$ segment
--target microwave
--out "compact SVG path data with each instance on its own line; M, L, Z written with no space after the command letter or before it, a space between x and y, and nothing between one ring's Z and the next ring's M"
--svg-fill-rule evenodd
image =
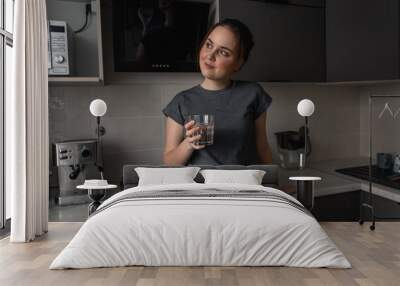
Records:
M72 42L73 32L65 21L59 21L49 20L48 23L48 75L73 75L72 68L72 49L73 51Z

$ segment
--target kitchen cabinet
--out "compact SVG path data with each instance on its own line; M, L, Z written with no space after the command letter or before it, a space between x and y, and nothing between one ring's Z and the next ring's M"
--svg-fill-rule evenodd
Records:
M72 52L68 55L69 59L71 72L69 74L49 75L49 83L53 85L84 84L82 85L93 84L102 84L104 79L103 72L102 34L101 31L101 11L100 0L87 1L77 0L47 0L47 16L48 20L57 21L65 21L68 27L68 49ZM49 55L49 59L57 56L57 51ZM87 25L84 24L87 20Z
M315 198L314 208L312 209L312 213L318 221L358 221L360 218L360 206L361 204L369 201L369 196L367 192L360 190L323 196ZM373 203L377 220L393 219L397 220L400 219L400 207L399 203L377 195L372 195ZM369 218L369 212L365 211L365 218Z
M391 80L399 78L399 35L400 31L399 18L400 9L398 0L352 0L348 1L326 0L326 55L327 77L327 82Z
M255 45L248 61L237 75L237 79L260 81L299 82L316 82L325 81L325 18L325 9L321 1L260 1L238 0L219 0L220 19L229 18L239 19L247 25L253 34Z

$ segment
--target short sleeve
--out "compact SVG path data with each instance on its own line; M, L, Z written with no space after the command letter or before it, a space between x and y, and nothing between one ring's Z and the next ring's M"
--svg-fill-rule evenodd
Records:
M256 94L254 106L254 118L256 119L263 113L267 110L270 105L272 101L272 99L258 83L257 85Z
M183 98L181 94L177 94L162 111L164 115L171 118L178 123L182 125L184 125L184 117L182 113L182 110Z

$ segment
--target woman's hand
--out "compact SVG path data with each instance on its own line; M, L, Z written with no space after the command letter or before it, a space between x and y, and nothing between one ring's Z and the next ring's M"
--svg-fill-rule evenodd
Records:
M193 149L197 150L202 149L206 147L206 145L196 145L195 142L199 141L201 137L201 134L198 134L198 133L200 129L199 127L195 125L195 121L193 120L190 121L184 125L185 131L185 139L184 139Z

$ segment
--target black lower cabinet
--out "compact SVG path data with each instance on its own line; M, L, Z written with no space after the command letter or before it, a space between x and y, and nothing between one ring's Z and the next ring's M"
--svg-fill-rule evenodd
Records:
M359 190L355 191L337 194L319 197L315 197L314 207L312 211L313 215L317 218L318 221L358 221L360 216L360 204L369 201L369 194L363 191ZM373 195L372 199L375 211L376 220L400 220L400 203L395 202L379 196ZM370 220L370 214L366 208L364 208L364 220L366 221Z

